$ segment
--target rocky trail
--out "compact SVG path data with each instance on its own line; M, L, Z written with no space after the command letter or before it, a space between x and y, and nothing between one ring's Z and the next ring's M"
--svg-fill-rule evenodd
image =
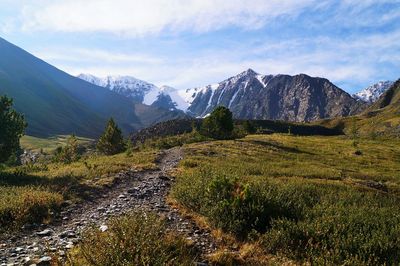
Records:
M115 184L105 193L92 201L68 206L61 212L59 217L51 225L43 225L33 228L27 228L19 234L0 240L0 265L50 265L51 255L57 255L61 258L65 257L66 252L79 242L81 232L89 226L95 225L101 230L107 230L106 222L110 218L135 210L153 211L166 218L169 229L176 231L186 236L202 253L204 257L215 250L216 246L208 230L198 228L194 222L186 217L181 216L178 211L167 204L166 199L172 180L168 175L168 171L176 167L183 156L183 150L179 148L173 148L162 152L157 162L158 169L154 170L137 172L128 170L117 175ZM200 264L205 262L200 260Z

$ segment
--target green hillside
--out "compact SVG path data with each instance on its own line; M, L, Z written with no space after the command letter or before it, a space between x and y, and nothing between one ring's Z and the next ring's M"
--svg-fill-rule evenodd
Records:
M79 136L96 137L101 133L108 118L113 116L125 134L149 124L143 123L135 113L134 104L128 99L104 88L99 87L72 76L52 66L21 49L0 38L0 95L4 94L14 99L14 105L16 109L24 114L28 123L27 134L35 136L45 137L53 135L61 135L74 133ZM147 116L151 115L151 110L147 112Z
M348 134L352 131L356 131L359 135L368 136L381 136L379 135L400 137L400 80L398 80L390 89L379 98L379 100L372 105L365 111L359 115L353 117L341 118L319 121L318 123L324 126L342 129Z

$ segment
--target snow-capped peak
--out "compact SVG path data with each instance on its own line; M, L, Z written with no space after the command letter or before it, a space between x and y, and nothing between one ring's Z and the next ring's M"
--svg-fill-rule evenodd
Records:
M372 103L376 101L384 92L392 86L394 82L390 81L381 81L377 83L368 87L353 95L353 97L361 100L368 103Z
M102 78L100 78L90 74L81 74L77 76L84 80L99 86L107 88L117 93L132 99L133 100L147 105L151 105L174 106L178 109L184 110L188 107L184 100L179 95L174 88L166 86L158 87L153 84L147 82L130 76L109 76ZM173 101L169 103L160 103L160 101ZM161 95L168 96L170 97L161 97Z

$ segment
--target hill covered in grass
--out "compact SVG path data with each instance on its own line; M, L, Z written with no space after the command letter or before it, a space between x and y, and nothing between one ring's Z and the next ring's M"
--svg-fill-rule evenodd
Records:
M371 106L361 114L353 117L330 119L332 120L325 120L317 122L317 124L331 128L343 129L347 134L354 133L365 136L389 136L400 137L400 80L398 80Z

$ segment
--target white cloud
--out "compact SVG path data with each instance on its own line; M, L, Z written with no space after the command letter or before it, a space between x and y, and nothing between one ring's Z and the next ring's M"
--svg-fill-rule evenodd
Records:
M281 16L292 18L301 14L305 10L310 13L330 11L331 16L323 20L307 19L303 30L327 28L327 32L320 33L303 38L277 34L277 36L260 36L252 40L238 40L234 43L227 44L230 40L220 46L207 43L196 55L180 53L174 49L172 53L160 45L157 51L158 55L150 55L143 47L131 53L115 52L109 50L94 49L69 47L42 50L36 54L53 64L73 74L78 74L82 72L103 76L111 74L130 75L161 85L166 84L181 88L200 86L219 81L246 69L251 68L265 74L276 74L280 73L293 74L304 73L314 76L325 77L352 90L360 89L359 84L367 85L384 77L393 76L394 70L389 67L399 68L400 31L376 33L351 31L344 34L330 34L329 29L335 28L348 30L360 27L381 25L393 22L400 17L398 8L380 12L376 5L391 3L399 4L398 0L345 0L341 1L319 0L284 0L151 0L139 1L117 0L112 1L100 0L74 0L60 1L39 0L25 5L22 16L23 27L30 32L36 30L70 32L103 32L126 36L140 36L155 35L166 32L177 33L184 31L207 32L233 26L244 29L256 29L275 22ZM179 41L180 35L171 38ZM114 51L119 47L113 47Z
M97 49L70 48L66 47L59 47L57 48L52 48L34 52L35 55L45 60L54 61L63 61L79 63L93 63L97 64L101 62L101 63L120 64L130 63L135 64L137 63L142 64L159 64L163 62L162 58L149 55L140 54L134 53L127 53L113 52L105 50Z
M24 30L49 30L69 32L85 32L89 31L110 32L125 35L139 35L156 34L165 30L173 32L191 30L201 32L220 29L229 26L254 29L263 26L269 21L281 15L298 15L304 8L312 6L317 0L237 0L135 0L90 0L42 1L37 4L29 4L24 7L22 16Z
M318 76L327 78L351 92L361 89L360 84L366 86L383 78L393 76L393 65L396 69L400 68L399 59L395 51L400 51L400 31L371 35L362 37L334 38L329 37L292 39L282 42L278 41L266 40L246 49L239 45L234 45L228 49L211 49L192 57L185 55L173 57L164 57L150 56L146 54L130 53L125 54L95 49L76 49L60 48L46 49L45 53L34 53L74 75L81 73L91 73L99 76L114 75L129 75L152 82L157 85L169 85L181 89L190 87L201 86L220 81L247 69L251 68L263 74L293 74L303 73L313 76ZM389 67L382 67L381 62L388 63Z

